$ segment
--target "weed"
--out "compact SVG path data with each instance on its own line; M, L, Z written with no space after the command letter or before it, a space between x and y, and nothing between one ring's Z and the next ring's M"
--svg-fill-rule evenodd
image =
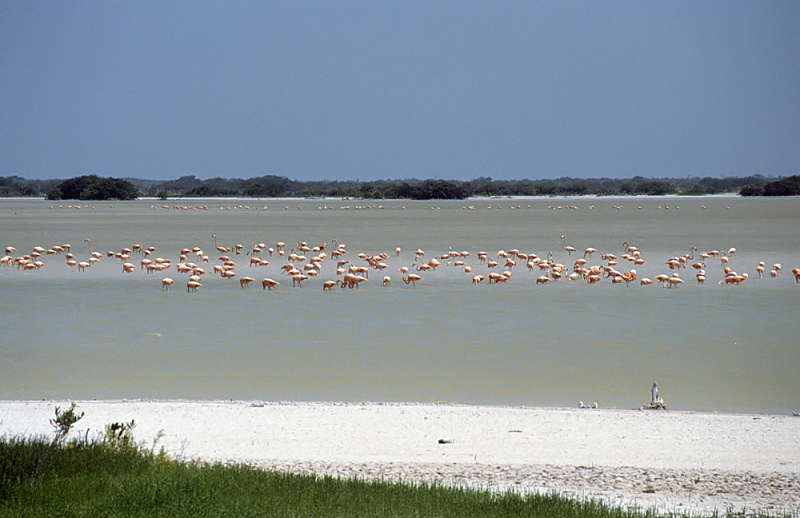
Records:
M103 444L115 450L129 450L136 447L133 435L133 429L135 425L134 419L127 423L111 423L106 425L105 434L102 440Z
M60 407L56 406L55 411L56 419L51 419L50 423L55 429L54 443L57 443L63 440L67 435L74 424L84 417L84 413L82 411L79 416L75 411L77 407L76 403L72 401L70 408L62 411Z

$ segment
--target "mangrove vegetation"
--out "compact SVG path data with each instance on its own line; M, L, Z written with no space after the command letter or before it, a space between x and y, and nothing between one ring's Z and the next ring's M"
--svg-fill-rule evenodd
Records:
M648 195L654 196L671 194L692 195L706 195L732 193L748 196L783 196L800 195L800 176L769 178L761 175L719 178L646 178L641 176L625 179L603 178L576 178L501 180L483 177L467 181L434 179L378 180L373 181L341 180L298 181L281 176L269 175L247 179L217 177L203 180L193 176L183 176L174 180L156 180L105 178L93 174L62 180L29 180L16 176L0 178L0 196L43 196L51 200L129 200L144 196L166 199L170 197L238 197L269 198L273 197L371 199L453 200L474 197L520 196L567 196L590 195L603 196Z

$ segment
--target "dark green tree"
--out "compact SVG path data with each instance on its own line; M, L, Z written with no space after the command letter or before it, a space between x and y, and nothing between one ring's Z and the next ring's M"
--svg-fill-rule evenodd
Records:
M77 177L63 181L57 187L61 192L61 199L100 200L116 199L119 200L130 200L138 198L138 190L131 182L122 179L108 178L102 178L95 175L87 175L85 176Z

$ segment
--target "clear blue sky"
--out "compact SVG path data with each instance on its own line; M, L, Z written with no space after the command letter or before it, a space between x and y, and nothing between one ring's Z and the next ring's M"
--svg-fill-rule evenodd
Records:
M167 180L182 176L247 178L272 174L299 180L440 178L466 180L484 176L500 179L583 177L785 176L800 173L800 5L799 1L575 1L563 2L297 1L0 1L0 176L16 175L31 179L66 178L85 174Z

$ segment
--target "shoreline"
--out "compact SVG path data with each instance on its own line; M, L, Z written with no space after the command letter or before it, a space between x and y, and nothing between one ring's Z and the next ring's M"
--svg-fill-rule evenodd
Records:
M76 401L77 411L86 413L70 434L96 436L108 423L135 420L134 437L149 447L161 431L164 437L156 444L176 459L245 464L287 472L423 483L438 483L501 491L508 489L523 492L555 492L578 498L599 498L610 504L705 514L725 509L800 512L800 496L792 489L800 486L800 418L783 415L638 410L484 406L445 404L157 400L119 400L115 401ZM70 401L0 401L0 435L51 436L55 406L68 407Z

